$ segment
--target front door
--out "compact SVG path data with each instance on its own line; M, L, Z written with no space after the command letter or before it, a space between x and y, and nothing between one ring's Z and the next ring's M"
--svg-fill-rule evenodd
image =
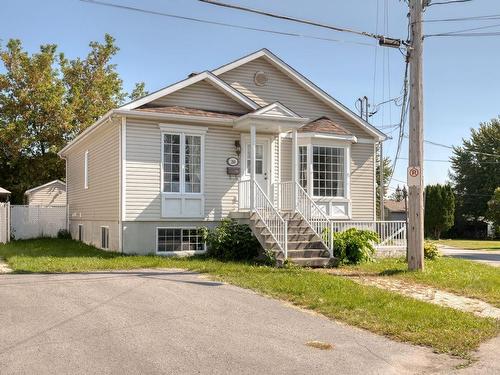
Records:
M269 140L257 138L256 145L256 156L255 161L256 169L255 171L256 181L259 185L265 194L268 195L269 188L270 174L270 163L269 154L270 156L269 147ZM251 159L251 149L249 140L244 140L245 169L244 174L245 179L250 179Z

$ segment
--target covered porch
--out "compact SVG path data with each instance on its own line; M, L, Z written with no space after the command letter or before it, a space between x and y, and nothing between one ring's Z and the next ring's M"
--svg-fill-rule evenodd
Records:
M333 233L353 227L360 229L369 229L378 233L382 241L377 247L385 252L403 252L406 248L406 227L404 222L367 220L359 221L352 220L351 188L350 183L351 145L357 142L356 136L327 118L322 117L312 121L301 117L279 103L274 103L254 113L246 115L235 121L234 127L242 131L240 144L241 148L241 174L238 183L238 211L247 212L258 218L286 258L288 249L288 219L297 214L323 244L333 258Z

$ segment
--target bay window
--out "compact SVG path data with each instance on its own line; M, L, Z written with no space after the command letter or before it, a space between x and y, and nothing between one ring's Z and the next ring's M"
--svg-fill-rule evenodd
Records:
M345 167L344 163L345 157L343 148L339 148L327 146L313 146L313 195L320 197L344 197L344 171Z

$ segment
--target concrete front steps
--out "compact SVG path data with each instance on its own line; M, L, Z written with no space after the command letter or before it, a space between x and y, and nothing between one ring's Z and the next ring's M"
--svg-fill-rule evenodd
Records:
M282 217L288 222L288 260L298 265L310 267L324 267L330 264L332 260L329 255L328 249L298 213L282 213ZM248 222L264 250L271 250L275 251L278 261L283 262L284 256L270 233L256 213L248 213Z

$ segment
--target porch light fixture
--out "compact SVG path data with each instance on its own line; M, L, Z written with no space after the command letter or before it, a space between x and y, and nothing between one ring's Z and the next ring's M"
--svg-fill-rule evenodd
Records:
M235 152L237 155L239 157L241 153L241 147L240 142L239 140L235 140Z

